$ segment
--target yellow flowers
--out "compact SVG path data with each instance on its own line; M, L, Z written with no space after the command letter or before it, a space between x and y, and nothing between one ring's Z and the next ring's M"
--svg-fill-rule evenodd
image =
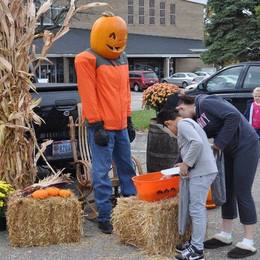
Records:
M158 111L160 110L166 101L168 96L174 93L179 93L180 90L178 86L172 84L164 83L156 83L143 92L143 99L142 106L145 108L150 109L150 108L155 110Z
M8 197L14 190L11 185L3 181L0 181L0 208L4 207L5 205L6 207L6 202Z

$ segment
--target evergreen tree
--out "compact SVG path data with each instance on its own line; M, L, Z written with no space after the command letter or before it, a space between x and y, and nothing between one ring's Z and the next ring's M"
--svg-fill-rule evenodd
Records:
M222 66L239 61L253 60L260 59L260 29L259 8L260 0L227 0L223 1L217 0L209 0L208 2L205 23L205 44L208 49L202 56L203 61L207 63L213 63L217 65Z
M255 9L257 18L260 19L260 3L258 6L257 5Z

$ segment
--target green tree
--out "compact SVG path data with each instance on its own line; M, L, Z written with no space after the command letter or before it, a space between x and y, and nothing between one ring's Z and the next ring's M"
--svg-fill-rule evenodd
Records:
M258 5L258 7L257 5L255 9L257 18L260 19L260 5Z
M260 21L259 17L260 13L259 6L259 0L227 0L223 1L215 0L208 0L205 22L205 44L208 50L202 54L202 58L205 63L213 63L217 65L222 66L239 61L243 61L255 59L260 59Z

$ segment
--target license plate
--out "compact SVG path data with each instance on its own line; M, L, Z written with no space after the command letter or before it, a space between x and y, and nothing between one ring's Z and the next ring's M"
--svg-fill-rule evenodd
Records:
M72 148L71 141L69 140L65 140L67 141L59 141L53 142L52 147L52 152L53 156L54 156L71 155L72 153Z

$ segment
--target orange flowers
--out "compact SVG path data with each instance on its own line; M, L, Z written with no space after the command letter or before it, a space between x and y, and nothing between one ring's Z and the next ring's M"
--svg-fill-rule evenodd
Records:
M180 91L179 87L175 85L166 83L156 83L143 92L143 98L142 107L149 109L153 109L157 111L159 111L162 107L166 101L168 96L174 93L179 93Z

